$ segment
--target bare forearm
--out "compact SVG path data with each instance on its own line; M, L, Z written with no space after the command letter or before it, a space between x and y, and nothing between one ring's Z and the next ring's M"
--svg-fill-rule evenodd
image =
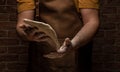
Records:
M20 28L25 24L23 20L26 18L29 19L33 19L34 17L34 10L26 10L28 11L24 11L18 14L18 19L16 27L16 29L18 33L21 37L24 35L23 29Z
M90 25L92 24L88 24L84 25L84 26L77 34L72 40L71 42L72 42L74 48L77 48L83 46L89 42L92 38L96 32L98 28L99 25L97 24L92 23L94 24Z
M78 48L88 43L92 38L96 32L99 26L99 19L98 14L98 10L92 9L82 9L81 12L83 18L83 22L84 26L82 28L76 35L72 40L71 42L72 42L74 48Z
M24 11L18 14L18 24L22 24L24 19L26 18L29 19L33 19L34 17L34 10L26 10L28 11Z

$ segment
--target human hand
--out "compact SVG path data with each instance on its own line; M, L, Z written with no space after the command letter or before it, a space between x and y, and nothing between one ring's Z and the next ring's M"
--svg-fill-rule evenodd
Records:
M24 40L29 41L33 41L33 38L34 40L36 36L34 36L36 33L36 29L38 29L30 25L24 23L24 24L19 25L19 28L17 28L18 33L22 38Z
M31 33L27 31L31 31L30 28L31 30L31 26L27 24L25 24L24 22L22 23L17 24L17 28L16 28L19 35L22 39L26 41L27 39L28 41L28 34Z
M63 44L57 51L59 53L66 53L72 50L73 48L71 41L69 38L66 38Z
M70 39L68 38L66 38L63 44L57 51L58 52L52 52L46 55L43 56L50 59L54 59L61 58L70 53L73 49L73 47Z

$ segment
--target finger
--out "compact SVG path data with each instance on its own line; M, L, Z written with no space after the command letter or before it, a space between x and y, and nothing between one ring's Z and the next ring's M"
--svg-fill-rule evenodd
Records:
M25 24L22 24L20 27L21 32L23 37L29 39L30 35L30 33L31 35L33 31L33 27L29 25Z
M64 42L64 44L67 48L68 47L71 45L71 40L68 38L66 38Z
M20 34L26 36L25 29L26 28L25 25L21 25L19 26L20 30L19 28L20 32Z
M65 50L71 46L71 42L69 38L66 38L63 44L57 51L59 53L63 53L67 51Z
M58 53L65 53L67 48L68 47L61 46L60 49L57 50Z
M29 35L31 34L35 31L36 27L35 29L33 26L25 24L26 25L21 26L22 30L27 34L25 35Z

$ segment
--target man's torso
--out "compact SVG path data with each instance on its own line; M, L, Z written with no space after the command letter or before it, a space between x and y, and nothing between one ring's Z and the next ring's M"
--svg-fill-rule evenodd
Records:
M75 5L73 0L40 0L40 5L39 3L40 7L39 5L40 11L39 10L40 14L40 18L42 22L43 21L51 25L56 32L59 39L69 37L71 38L75 36L75 35L80 29L82 25L81 23L79 14L77 13Z

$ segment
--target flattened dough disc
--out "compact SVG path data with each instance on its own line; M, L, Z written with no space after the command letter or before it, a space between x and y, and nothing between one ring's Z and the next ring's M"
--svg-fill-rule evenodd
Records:
M24 21L25 23L30 25L34 27L36 27L41 30L49 36L53 41L55 43L57 48L61 47L60 46L60 44L57 37L56 33L52 27L48 24L43 22L36 21L28 19L24 19Z

